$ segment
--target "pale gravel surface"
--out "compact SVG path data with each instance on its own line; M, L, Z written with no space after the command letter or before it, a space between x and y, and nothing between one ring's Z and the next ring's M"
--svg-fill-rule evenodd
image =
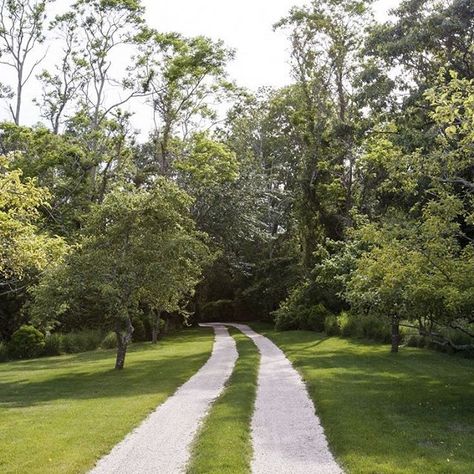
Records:
M254 455L252 462L252 474L334 474L343 472L334 459L329 449L323 429L315 412L315 408L309 396L305 385L300 376L280 349L267 338L257 333L246 325L232 324L255 342L261 354L257 393L252 423L252 435Z
M203 367L150 415L140 426L114 447L110 453L99 461L90 474L176 474L185 472L185 467L190 455L191 444L199 428L213 401L219 396L231 374L238 356L234 339L229 334L227 328L217 324L212 324L216 334L212 355Z

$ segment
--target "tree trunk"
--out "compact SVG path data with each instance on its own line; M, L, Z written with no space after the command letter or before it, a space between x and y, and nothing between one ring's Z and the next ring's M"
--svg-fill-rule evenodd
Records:
M122 370L124 367L125 358L127 350L127 344L125 343L125 339L124 335L120 332L116 332L117 338L117 351L116 358L115 369L120 370Z
M399 318L395 316L393 316L391 322L391 338L392 342L391 351L393 353L398 353L400 340L400 333Z
M157 343L160 329L161 313L161 311L156 311L154 315L154 317L152 327L152 343L155 344Z
M128 345L131 340L134 329L130 319L128 316L127 321L127 327L124 333L117 325L116 331L117 339L117 349L115 369L120 370L124 368L125 359Z

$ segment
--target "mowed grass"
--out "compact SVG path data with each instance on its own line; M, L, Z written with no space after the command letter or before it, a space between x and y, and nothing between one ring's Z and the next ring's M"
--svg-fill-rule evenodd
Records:
M398 355L389 354L389 346L339 338L325 338L321 335L307 331L276 332L264 324L252 324L254 328L274 341L286 354L303 376L315 403L331 447L338 460L348 473L459 474L474 473L474 361L416 348L402 348Z
M138 344L132 346L127 356L125 369L119 372L113 370L115 351L101 351L65 356L0 364L0 473L83 473L93 466L96 460L105 454L131 430L200 368L210 356L213 340L212 329L194 329L181 332L162 341L158 345Z
M188 474L234 474L249 473L252 454L250 427L256 393L257 378L259 363L259 353L252 341L237 330L231 329L231 333L236 341L239 358L225 390L215 403L206 419L194 445L192 457L188 467Z

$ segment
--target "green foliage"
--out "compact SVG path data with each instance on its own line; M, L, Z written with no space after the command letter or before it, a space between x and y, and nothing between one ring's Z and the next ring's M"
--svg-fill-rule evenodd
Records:
M0 362L4 362L8 360L9 356L9 352L8 347L6 343L2 341L0 341Z
M45 275L34 293L33 317L40 319L48 315L56 320L67 312L82 312L86 302L92 300L97 310L97 324L104 329L114 329L119 339L119 349L125 347L132 338L133 331L132 318L138 315L140 304L152 309L171 312L180 310L193 291L200 278L203 265L211 258L204 242L205 236L197 231L189 214L190 198L174 184L164 179L157 181L154 187L148 191L131 190L127 193L118 190L109 194L102 204L93 207L85 225L80 245L64 262Z
M275 318L275 328L280 331L296 329L312 330L317 332L321 332L324 330L326 318L330 315L329 311L321 304L314 305L309 307L302 304L294 304L293 302L287 301L277 310L273 313Z
M43 355L48 356L56 356L60 355L63 349L63 335L57 333L46 334L44 350L43 351Z
M101 347L105 349L113 349L117 348L117 336L115 332L109 332L103 339L100 344Z
M206 303L201 309L201 319L205 321L233 321L235 311L234 306L234 302L231 300L218 300Z
M63 334L61 336L61 350L66 353L78 353L90 351L97 349L101 344L103 337L102 331L97 330L84 330Z
M192 138L189 145L191 150L182 158L176 161L174 165L176 169L185 175L185 179L191 182L190 184L202 192L209 192L214 188L225 183L235 181L238 177L238 164L235 154L225 144L214 141L203 133L197 133Z
M24 179L22 171L18 169L11 169L11 157L0 156L0 187L2 191L0 195L0 240L2 244L0 252L0 277L5 278L17 277L21 280L29 270L44 270L51 261L58 260L64 252L66 243L60 238L52 237L39 229L39 213L38 209L42 206L47 206L50 195L48 191L37 186L35 180L28 178Z
M360 334L358 320L354 316L347 312L344 312L337 316L337 321L340 331L342 337L356 337Z
M145 325L143 319L139 317L136 317L132 319L132 324L134 328L133 334L132 338L133 342L142 342L147 340L147 337Z
M329 336L337 336L341 334L341 327L340 329L338 318L334 315L330 315L325 318L324 325L324 332Z
M37 357L41 355L45 347L45 338L44 334L34 327L28 325L24 325L14 332L9 343L9 352L14 358L27 359Z

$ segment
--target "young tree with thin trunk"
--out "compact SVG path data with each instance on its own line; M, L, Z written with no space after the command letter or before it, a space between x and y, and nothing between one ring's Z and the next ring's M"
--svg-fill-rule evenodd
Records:
M15 84L11 93L3 94L13 99L8 105L13 121L18 125L20 124L23 95L25 86L33 76L34 72L44 59L46 54L40 54L38 46L45 41L44 29L46 20L46 6L53 0L1 0L0 5L0 64L13 69L15 76Z
M87 219L79 248L60 266L46 274L35 291L33 314L39 320L52 313L57 319L69 311L80 311L84 301L93 299L98 310L97 316L99 324L117 334L117 346L116 369L123 369L128 345L132 340L134 328L131 320L138 312L140 307L150 307L158 316L160 311L178 311L200 279L203 266L210 256L202 234L197 232L189 213L191 199L173 183L161 178L149 191L126 190L120 187L108 194L103 203L94 205Z
M38 78L42 86L42 95L41 100L35 101L39 106L43 117L50 123L53 133L58 134L66 118L66 113L72 104L77 106L78 95L88 78L85 61L81 57L81 48L77 20L73 12L69 12L61 16L56 17L49 28L57 35L57 40L62 42L62 55L59 63L55 66L54 71L43 70Z

